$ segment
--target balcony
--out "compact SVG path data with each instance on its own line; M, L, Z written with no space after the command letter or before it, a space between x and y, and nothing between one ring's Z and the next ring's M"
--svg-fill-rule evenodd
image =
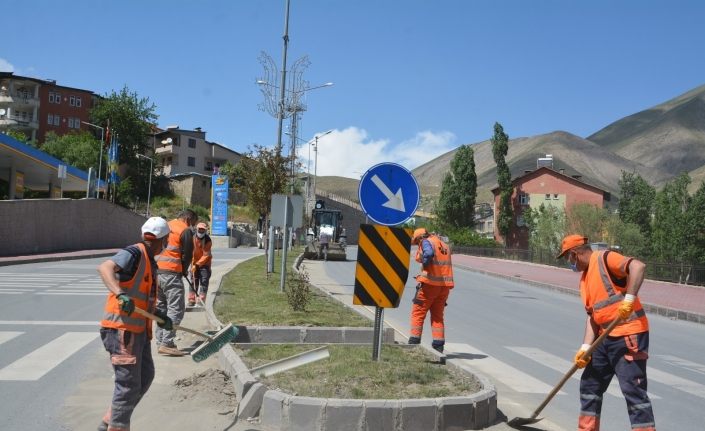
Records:
M14 115L9 116L5 115L5 116L0 117L0 125L11 125L23 129L30 129L37 130L39 126L36 119L30 118L28 116Z
M158 146L155 150L155 154L160 155L174 154L178 154L178 148L173 145L167 145L165 146Z

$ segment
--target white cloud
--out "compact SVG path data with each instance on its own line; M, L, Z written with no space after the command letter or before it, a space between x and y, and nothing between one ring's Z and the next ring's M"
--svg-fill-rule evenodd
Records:
M5 72L15 72L15 67L8 61L3 58L0 58L0 71Z
M363 173L376 164L384 162L392 162L400 164L410 170L439 156L454 149L455 135L449 131L437 132L427 131L419 132L413 137L398 144L394 145L387 139L371 139L365 130L355 127L349 127L343 130L336 130L318 140L318 152L317 169L315 161L316 156L312 146L310 156L310 170L320 176L341 176L351 178L359 178ZM298 154L304 166L304 170L309 166L307 161L309 149L306 145L298 149Z

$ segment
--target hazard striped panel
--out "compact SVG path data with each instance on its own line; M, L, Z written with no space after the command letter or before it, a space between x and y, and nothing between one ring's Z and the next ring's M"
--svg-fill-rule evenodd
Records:
M385 308L398 308L409 271L411 236L411 230L370 224L361 224L358 243L358 252L355 277L353 304L360 305L375 306Z

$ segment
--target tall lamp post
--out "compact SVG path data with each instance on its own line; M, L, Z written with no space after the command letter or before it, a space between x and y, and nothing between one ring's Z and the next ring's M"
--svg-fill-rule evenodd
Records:
M97 182L98 184L96 188L96 199L99 195L99 186L100 178L102 167L102 157L104 141L104 128L100 126L88 122L82 121L80 122L82 123L95 128L100 129L101 133L100 150L99 162L99 166L97 178Z
M153 166L153 159L144 155L137 153L137 157L140 158L148 159L150 162L150 167L149 182L148 187L147 208L147 217L150 217L150 209L151 189L151 185Z
M318 143L318 139L332 132L332 130L330 130L320 135L316 135L314 139L315 139L314 151L315 153L314 169L313 190L313 199L315 202L316 198L316 187L317 169L317 165Z

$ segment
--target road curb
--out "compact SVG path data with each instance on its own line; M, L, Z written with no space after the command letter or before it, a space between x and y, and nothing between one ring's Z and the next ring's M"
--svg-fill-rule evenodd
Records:
M339 399L304 397L287 394L275 389L267 389L263 392L262 386L250 372L230 344L219 351L220 365L230 374L237 396L242 405L238 414L245 419L258 413L261 424L271 429L294 431L330 431L344 429L364 431L383 431L397 429L427 431L438 431L480 429L495 423L497 414L497 395L494 385L484 376L471 372L484 388L476 393L466 396L420 399L386 400ZM291 341L285 342L300 342L306 338L302 333L302 328L307 333L316 328L280 327L271 333ZM358 330L374 328L336 328L323 328L315 334L316 342L325 342L324 337L331 336L338 340L345 339L345 330L356 329L356 334L363 334ZM222 276L206 302L206 315L210 324L216 327L224 326L213 313L214 294L221 288ZM250 333L264 333L266 329L239 327L251 337ZM394 342L394 331L390 327L384 336L385 341ZM304 255L298 255L292 268L297 271ZM469 372L448 360L449 365L465 372ZM363 335L364 342L369 343L372 335Z

